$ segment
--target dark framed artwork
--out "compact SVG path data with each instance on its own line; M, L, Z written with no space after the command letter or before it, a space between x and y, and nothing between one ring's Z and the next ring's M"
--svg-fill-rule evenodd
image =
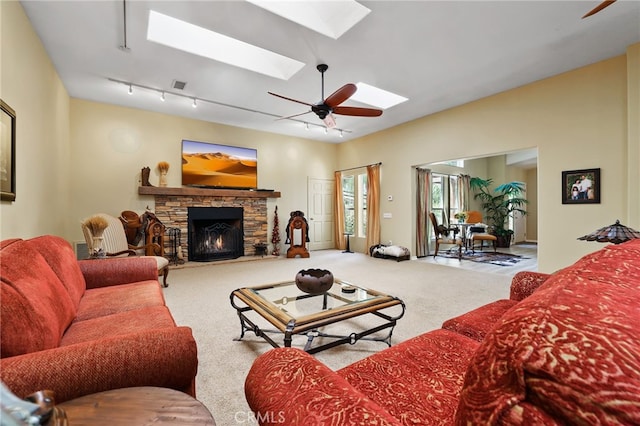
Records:
M566 171L562 171L562 204L599 204L601 197L600 186L601 188L600 167L594 169L590 169Z
M1 111L0 122L0 199L4 201L14 201L16 197L15 182L15 154L16 132L16 116L15 111L0 99L0 107Z

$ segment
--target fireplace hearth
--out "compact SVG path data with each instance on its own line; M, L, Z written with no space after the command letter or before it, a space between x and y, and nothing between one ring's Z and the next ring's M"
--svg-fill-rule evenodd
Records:
M228 259L234 259L244 255L243 207L189 207L187 212L189 241L188 252L188 260L205 262Z

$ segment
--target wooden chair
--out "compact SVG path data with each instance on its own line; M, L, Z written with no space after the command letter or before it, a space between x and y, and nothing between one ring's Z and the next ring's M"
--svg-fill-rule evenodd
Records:
M287 251L286 258L294 258L298 255L303 258L308 258L310 255L306 247L306 242L308 242L308 223L301 211L295 211L290 213L290 219L287 228L287 238L286 243L291 245Z
M462 254L462 248L463 244L461 238L456 236L458 228L454 227L447 227L443 225L438 225L436 217L434 213L430 211L429 215L433 228L436 241L436 245L434 255L434 257L437 256L438 251L441 244L458 245L458 259L461 260ZM449 235L453 232L453 238Z
M102 247L106 253L106 257L116 257L137 256L136 250L146 250L149 248L156 253L160 253L160 247L154 243L150 248L149 245L135 246L128 244L124 226L119 219L104 213L101 213L93 216L99 216L103 218L107 221L108 225L103 234L102 239ZM169 260L162 256L144 256L154 258L157 264L158 270L158 274L163 276L163 286L168 288L167 278L169 271ZM89 252L93 252L94 246L94 237L89 227L83 221L81 225L88 248Z
M467 211L467 223L478 224L478 226L472 226L467 229L468 234L466 239L469 243L471 245L472 253L475 253L475 242L480 240L481 248L481 252L483 249L483 245L484 241L490 241L493 243L494 253L497 249L497 236L487 233L487 226L482 223L483 220L482 213L478 211Z

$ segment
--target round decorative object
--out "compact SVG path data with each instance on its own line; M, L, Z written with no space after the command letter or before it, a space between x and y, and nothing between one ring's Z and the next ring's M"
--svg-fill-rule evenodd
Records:
M297 273L295 280L296 286L302 291L309 294L320 294L324 293L330 289L334 283L334 279L333 275L330 271L322 269L308 269L306 270L302 270Z

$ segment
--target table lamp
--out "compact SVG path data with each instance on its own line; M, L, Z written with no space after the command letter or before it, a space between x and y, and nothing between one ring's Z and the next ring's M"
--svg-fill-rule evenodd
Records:
M591 233L578 238L578 240L595 241L604 243L608 242L618 244L625 242L631 239L640 238L640 232L621 224L619 220L616 220L615 224L610 225L599 229Z

